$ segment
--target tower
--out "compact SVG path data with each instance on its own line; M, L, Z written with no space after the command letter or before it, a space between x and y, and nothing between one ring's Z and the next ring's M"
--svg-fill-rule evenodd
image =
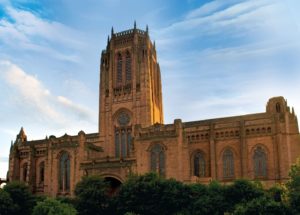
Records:
M106 156L117 157L127 157L131 156L131 141L133 134L134 125L139 124L142 126L149 126L156 123L163 123L162 91L161 86L161 77L159 65L157 59L155 46L150 40L147 26L146 31L136 28L136 23L133 29L115 33L112 27L111 35L108 39L106 49L102 51L100 66L100 87L99 110L99 129L100 137L104 143L104 147L106 150Z

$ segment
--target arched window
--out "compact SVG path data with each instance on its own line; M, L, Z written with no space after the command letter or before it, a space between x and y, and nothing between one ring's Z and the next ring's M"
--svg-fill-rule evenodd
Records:
M126 74L126 81L130 81L131 79L131 56L129 52L127 52L126 55L126 64L125 66L126 70L125 68Z
M60 191L64 191L65 192L70 190L70 158L68 153L67 152L63 152L60 157L59 164L59 187Z
M126 112L122 112L118 115L117 119L118 125L119 126L115 127L115 155L117 158L122 157L120 158L125 158L130 156L130 152L132 147L132 135L131 137L132 128L130 124L130 117Z
M27 162L23 164L22 169L23 169L22 176L24 178L22 178L24 182L27 182L28 168L28 163Z
M122 56L119 52L117 58L117 84L122 84L122 64L123 64L122 60Z
M256 177L266 177L267 175L267 157L265 152L262 147L258 146L254 151L253 157L254 175Z
M203 177L207 176L206 175L206 165L204 157L204 154L200 152L197 152L194 157L193 162L194 160L194 176Z
M154 172L158 173L159 175L164 176L165 174L165 156L163 148L160 144L155 144L151 149L150 153L151 163L151 171Z
M40 163L39 168L39 181L40 183L44 183L44 179L45 167L44 161Z
M281 107L279 103L276 103L276 109L277 113L280 113L281 111Z
M223 177L226 178L233 178L234 176L234 159L232 150L228 149L226 149L223 154Z
M115 155L118 159L120 157L125 158L130 156L130 153L132 146L131 127L126 127L128 128L116 128L115 131Z

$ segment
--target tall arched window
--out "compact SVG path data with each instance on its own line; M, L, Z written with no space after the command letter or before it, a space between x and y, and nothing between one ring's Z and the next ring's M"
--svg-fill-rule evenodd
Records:
M119 53L118 52L117 59L117 84L122 84L122 63L123 65L122 59L122 55Z
M267 157L265 152L262 147L258 146L254 151L253 157L254 175L256 177L266 177L267 175Z
M23 169L22 176L24 178L22 178L24 182L27 182L28 168L28 163L27 162L23 164L22 169Z
M64 191L65 192L70 190L70 157L68 153L67 152L63 152L60 157L59 164L59 187L60 191Z
M277 113L280 113L281 112L281 108L280 103L276 103L276 109Z
M151 149L150 153L151 163L151 171L154 172L158 173L159 175L164 176L165 174L165 155L163 147L159 144L155 144Z
M44 179L45 167L44 161L40 163L39 166L39 181L41 184L44 183Z
M130 156L130 152L132 147L132 138L131 134L132 130L132 126L130 124L130 117L128 113L124 111L123 111L118 115L117 120L117 125L115 128L115 156L118 157L125 158Z
M203 177L207 176L206 175L206 165L204 155L202 152L197 152L194 157L193 162L194 160L194 176Z
M125 66L126 70L125 68L126 74L126 81L130 81L131 79L131 56L129 52L127 50L126 57L126 64Z
M228 149L226 149L223 154L223 177L226 178L233 178L234 176L234 158L232 150Z

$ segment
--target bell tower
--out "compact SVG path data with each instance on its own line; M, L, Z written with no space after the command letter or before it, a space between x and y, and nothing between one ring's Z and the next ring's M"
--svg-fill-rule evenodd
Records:
M115 33L112 27L110 38L108 37L106 49L102 51L100 66L100 83L99 114L99 131L101 139L103 139L105 148L109 151L107 155L114 156L126 157L130 156L130 147L134 125L139 124L144 127L152 125L156 123L163 123L162 89L160 68L157 59L155 44L152 43L149 37L148 25L144 31L137 28L134 22L134 28L126 31Z

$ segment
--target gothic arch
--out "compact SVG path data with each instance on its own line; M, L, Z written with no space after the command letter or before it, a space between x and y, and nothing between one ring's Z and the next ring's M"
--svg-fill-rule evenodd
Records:
M45 161L43 160L39 162L37 172L38 174L39 184L43 184L45 180Z
M115 81L116 79L116 84L118 85L122 84L123 80L123 57L121 53L122 52L118 52L116 55L116 77Z
M105 178L113 178L121 182L122 183L126 182L124 181L126 180L122 177L116 174L105 172L107 173L103 173L99 175L100 177Z
M133 147L132 143L133 131L132 122L133 124L132 114L129 110L124 108L121 108L115 112L113 116L114 141L115 151L115 157L118 158L123 158L130 157L132 154Z
M69 152L65 150L63 150L59 152L57 158L57 166L58 172L57 176L58 182L58 190L61 192L65 193L70 191L71 183L71 156Z
M222 178L226 179L233 178L236 176L235 170L235 166L237 155L233 148L226 146L228 147L224 147L224 148L221 152L220 160L221 159Z
M269 151L267 147L262 144L256 144L256 145L252 147L251 153L251 157L250 157L252 165L251 165L254 179L255 178L267 178L268 176L268 159Z
M131 82L132 78L132 54L128 51L130 50L127 50L125 56L125 78L126 82Z
M123 107L121 108L120 108L116 111L115 112L112 117L114 124L115 125L117 124L115 124L117 121L118 116L122 113L125 113L129 115L130 119L129 125L131 123L132 125L133 121L133 115L131 111L128 109Z
M161 176L165 176L166 174L166 146L163 144L159 142L154 142L152 143L151 143L147 150L149 153L148 152L149 162L149 168L151 172L155 172Z
M190 172L191 176L206 177L210 176L209 171L209 164L207 154L203 150L197 149L198 150L194 150L190 155Z

